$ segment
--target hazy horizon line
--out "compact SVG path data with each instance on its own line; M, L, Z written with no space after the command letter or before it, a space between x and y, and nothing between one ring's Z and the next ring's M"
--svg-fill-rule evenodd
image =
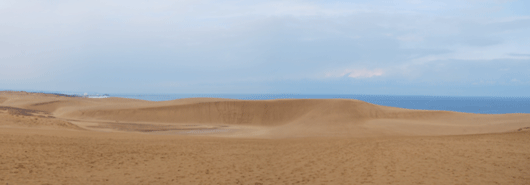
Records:
M34 93L53 94L76 95L82 96L85 95L91 96L98 95L108 95L109 97L128 96L153 96L176 95L200 95L196 97L200 97L202 95L258 95L262 96L266 95L281 96L287 96L291 95L298 96L312 96L327 95L340 96L342 95L347 96L378 96L411 97L456 97L460 98L469 97L495 98L530 98L530 96L503 96L481 95L428 95L416 94L418 95L410 94L406 95L400 94L366 94L344 93L281 93L107 93L95 92L63 91L50 91L28 90L14 90L0 89L0 92L21 92Z

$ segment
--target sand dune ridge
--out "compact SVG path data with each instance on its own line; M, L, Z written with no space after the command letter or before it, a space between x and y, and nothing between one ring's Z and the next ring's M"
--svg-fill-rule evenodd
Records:
M188 129L177 125L198 124L197 129L204 128L219 128L215 125L232 126L228 129L241 130L240 137L256 136L265 137L302 137L325 136L343 136L364 137L398 135L453 135L504 132L530 126L530 114L511 114L491 115L438 111L414 110L382 106L357 100L345 99L292 99L270 100L243 100L208 98L193 98L156 102L140 100L119 98L98 99L52 96L44 94L16 94L16 96L4 96L4 104L31 110L43 111L60 119L82 121L74 123L88 122L92 124L100 124L105 126L93 126L93 128L107 128L112 129L113 122L121 122L115 126L118 130L128 123L133 127L139 124L155 124L174 125L172 129ZM152 131L157 129L142 129Z

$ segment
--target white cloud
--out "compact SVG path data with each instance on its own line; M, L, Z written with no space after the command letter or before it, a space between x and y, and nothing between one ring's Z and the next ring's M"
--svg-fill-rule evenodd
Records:
M329 73L326 74L326 77L342 77L346 76L352 78L369 78L376 77L384 75L384 71L381 69L375 69L371 70L367 69L345 69L345 70L337 72L333 72Z

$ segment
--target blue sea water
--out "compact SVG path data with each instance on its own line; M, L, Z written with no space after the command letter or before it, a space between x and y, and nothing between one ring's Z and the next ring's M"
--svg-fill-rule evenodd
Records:
M462 97L440 96L400 96L378 95L314 95L292 94L161 94L157 95L141 94L110 94L110 97L118 97L140 99L152 101L163 101L184 98L200 97L219 98L225 98L245 100L259 100L282 99L356 99L379 105L422 110L440 110L462 112L470 113L491 114L520 113L530 113L530 97Z

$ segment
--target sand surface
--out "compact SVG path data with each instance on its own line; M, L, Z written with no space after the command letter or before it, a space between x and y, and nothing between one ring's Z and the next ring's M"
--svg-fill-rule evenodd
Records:
M330 100L281 100L249 101L226 99L195 98L158 102L118 98L95 99L20 92L0 92L0 184L225 184L530 184L530 114L481 115L443 111L412 110L381 106L355 100L334 99Z

